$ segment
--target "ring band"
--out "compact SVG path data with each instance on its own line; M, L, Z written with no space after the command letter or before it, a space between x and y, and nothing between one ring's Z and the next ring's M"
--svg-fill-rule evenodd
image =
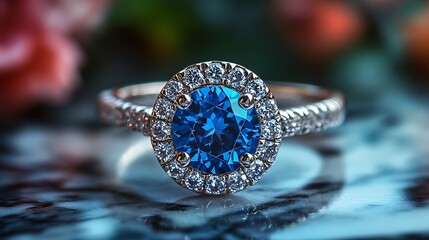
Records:
M105 122L116 126L129 128L151 137L155 153L162 166L171 177L182 186L199 193L210 194L223 194L242 190L256 182L271 165L275 158L282 138L313 132L340 125L344 119L344 96L339 92L305 84L281 83L272 83L266 84L255 74L242 66L227 62L212 61L191 65L173 76L167 83L156 82L133 85L101 92L98 99L98 109L101 119Z

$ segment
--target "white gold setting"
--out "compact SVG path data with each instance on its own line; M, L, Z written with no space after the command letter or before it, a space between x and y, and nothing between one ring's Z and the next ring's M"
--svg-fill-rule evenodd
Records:
M198 193L213 195L218 195L238 192L256 183L271 166L276 158L282 138L321 130L338 125L345 119L343 109L344 101L341 94L334 92L330 95L321 90L320 94L309 87L308 96L319 94L321 99L317 102L292 108L278 106L274 94L281 96L288 94L283 85L269 89L262 79L254 73L242 66L233 63L217 61L211 61L191 65L174 75L161 89L153 107L147 106L140 106L127 101L126 98L133 96L155 94L155 90L159 83L153 83L153 91L150 84L143 84L140 90L135 86L102 92L99 99L99 114L103 120L114 125L126 127L140 132L151 137L151 142L156 156L160 164L167 174L181 186ZM204 87L215 85L223 86L236 90L240 95L240 108L255 108L260 125L259 131L260 139L255 152L243 154L240 158L241 166L230 172L218 174L211 174L197 170L189 166L189 156L184 152L177 151L172 140L172 123L176 110L189 107L192 100L189 96L192 92ZM307 86L293 86L289 89L307 89Z

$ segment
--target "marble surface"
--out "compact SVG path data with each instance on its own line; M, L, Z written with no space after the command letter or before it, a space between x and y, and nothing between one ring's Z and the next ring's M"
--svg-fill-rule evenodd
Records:
M304 239L391 238L429 238L429 119L428 103L393 94L368 105L354 106L349 112L345 126L320 134L284 139L278 158L268 173L255 186L236 194L226 196L208 197L197 195L177 185L162 170L153 155L148 139L137 133L105 127L86 127L29 123L3 133L1 137L0 183L0 238L5 239L201 239L205 238L228 239Z

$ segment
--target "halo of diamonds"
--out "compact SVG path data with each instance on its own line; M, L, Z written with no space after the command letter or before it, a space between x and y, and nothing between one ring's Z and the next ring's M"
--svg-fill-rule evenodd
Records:
M166 173L180 185L193 191L204 194L217 195L238 192L256 183L271 165L275 159L278 152L283 134L281 116L273 95L262 80L254 73L242 66L233 63L212 61L195 64L187 67L175 75L165 84L156 101L151 115L150 130L151 141L156 156ZM172 141L171 130L171 123L176 110L180 105L179 97L192 92L197 89L214 85L222 85L235 90L242 95L253 95L253 105L257 112L260 124L260 139L255 153L237 169L231 172L220 174L208 174L188 166L181 161L180 153L177 152Z

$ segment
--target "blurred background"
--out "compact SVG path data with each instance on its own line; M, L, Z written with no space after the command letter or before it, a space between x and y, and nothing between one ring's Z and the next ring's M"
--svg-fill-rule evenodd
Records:
M94 106L95 95L101 90L110 87L155 80L167 80L177 71L190 64L208 60L224 60L238 63L251 69L267 80L316 83L341 89L346 92L351 103L368 100L373 97L382 97L384 92L399 88L402 92L415 91L423 96L428 92L429 60L429 9L427 1L378 0L374 1L344 1L276 0L263 2L255 1L140 1L136 0L118 1L99 0L11 1L2 0L0 7L0 99L1 119L16 124L16 120L41 119L55 119L55 122L68 121L73 123L95 121L94 111L84 110ZM68 118L67 112L74 110L79 114L72 119Z
M117 143L114 156L121 156L126 145L142 136L130 137L125 132L112 132L111 128L101 123L96 115L96 96L103 89L150 81L166 80L189 64L211 60L222 60L238 63L252 70L264 80L310 83L339 89L345 93L348 104L348 120L344 128L330 134L343 153L347 151L347 145L365 141L364 150L354 152L351 165L360 172L359 164L367 161L376 162L374 169L383 168L384 164L393 164L395 171L407 173L417 183L402 192L416 206L428 207L429 191L428 151L429 127L429 1L369 0L356 1L274 0L267 1L223 0L176 1L172 0L33 0L0 0L0 180L2 192L0 214L4 227L0 236L17 236L26 230L29 234L44 232L47 223L56 218L49 215L53 210L55 217L69 211L52 207L58 199L49 201L52 205L41 204L42 200L28 201L39 197L22 195L27 190L38 192L64 190L64 185L56 186L53 182L59 175L63 181L82 177L81 173L99 177L87 181L97 182L101 178L110 178L100 168L94 153L111 150L109 140ZM33 215L41 209L45 217L25 217L28 205L32 205L31 211ZM401 206L403 200L394 201L389 197L385 202L372 204ZM88 236L109 237L109 233L90 230ZM364 133L357 141L347 141L337 135L359 136ZM311 136L300 140L304 142L324 141ZM429 228L423 226L416 232L428 234ZM393 138L398 139L394 145L382 144ZM34 226L29 231L25 223ZM101 189L111 189L102 184ZM345 171L346 180L350 171ZM420 215L420 220L429 220ZM416 162L420 163L409 169Z

